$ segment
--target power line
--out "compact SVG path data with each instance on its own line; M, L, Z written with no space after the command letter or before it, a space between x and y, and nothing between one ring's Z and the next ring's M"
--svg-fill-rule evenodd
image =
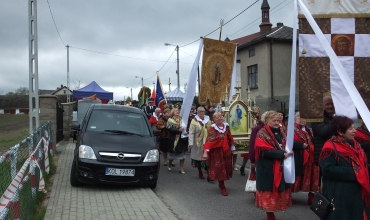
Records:
M175 48L172 53L165 63L164 64L158 71L159 72L162 70L172 56L176 50Z
M241 12L232 18L223 25L224 26L230 22L243 13L250 8L260 0L256 0L255 2L250 5L245 9ZM186 44L182 46L179 47L185 47L194 43L200 40L201 39L198 39L190 43ZM218 30L221 28L219 26L218 28L214 30L206 35L203 36L206 37Z
M259 17L248 24L242 28L230 35L228 36L230 37L238 33L243 30L247 27L251 25L255 22L261 19L261 16ZM270 10L272 11L281 5L288 0L285 0L283 1L273 8ZM275 13L280 10L286 6L293 1L290 1L290 2L276 11L272 13L271 14L271 15Z
M193 56L193 58L195 54L192 55L182 50L180 51L190 56ZM183 57L182 59L184 59Z
M88 49L82 48L71 46L69 47L73 48L86 51L97 53L101 54L114 56L127 58L132 59L142 60L146 61L157 62L168 62L166 61L154 60L150 59L146 59L134 57L132 57L120 55L104 52L96 51Z
M152 78L157 75L157 72L160 72L164 67L172 56L176 50L174 50L170 56L160 69L153 75L150 77L142 80L147 80Z
M49 1L50 0L47 0L47 1L49 8L52 19L54 23L54 25L61 41L62 41L63 45L66 46L66 45L63 40L60 34L55 21L53 15Z

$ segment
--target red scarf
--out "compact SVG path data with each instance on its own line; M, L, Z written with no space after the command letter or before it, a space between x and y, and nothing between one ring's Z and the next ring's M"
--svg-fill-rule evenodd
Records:
M354 139L354 144L353 149L341 136L333 136L330 140L325 143L320 155L320 161L324 160L332 154L335 150L333 144L334 143L336 147L337 151L337 156L343 158L352 165L356 178L362 188L362 197L367 207L370 208L370 183L368 170L367 165L366 155L365 153L358 143Z
M279 142L278 142L273 133L271 130L270 126L266 125L258 132L257 137L255 143L255 154L256 162L258 161L260 154L260 153L264 153L261 151L270 150L283 150L285 149L286 139L284 132L280 128L280 133L282 137L282 145L280 146ZM273 161L273 172L274 178L273 191L276 192L280 184L283 175L283 171L280 166L282 161L276 159L274 160Z
M226 130L224 133L218 132L215 128L211 127L209 128L206 141L204 145L203 151L204 150L210 150L210 149L222 147L224 151L226 151L230 150L230 146L233 145L234 145L234 141L233 136L232 136L228 125L226 128Z
M299 124L295 124L294 135L294 141L299 142L303 142L309 145L310 146L302 151L302 152L304 160L303 164L305 165L310 159L310 162L313 162L314 158L313 154L314 152L314 146L312 142L310 134L312 134L307 126L305 126L306 131L302 130L301 126ZM311 158L310 156L311 154Z
M370 142L370 134L368 130L361 126L362 127L358 127L356 130L355 136L355 140L359 142L360 144L368 142Z

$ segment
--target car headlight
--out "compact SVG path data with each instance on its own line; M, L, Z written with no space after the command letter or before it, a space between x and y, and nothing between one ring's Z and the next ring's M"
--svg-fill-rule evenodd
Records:
M80 145L79 148L79 157L81 158L88 159L92 159L96 160L97 159L93 150L90 146L82 145Z
M149 150L143 162L158 162L159 160L159 151L156 149L152 149L154 150Z

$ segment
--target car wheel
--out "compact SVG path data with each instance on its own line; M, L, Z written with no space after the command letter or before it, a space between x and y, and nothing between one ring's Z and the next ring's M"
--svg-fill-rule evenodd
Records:
M73 161L71 169L70 180L70 182L71 186L76 187L83 185L81 184L83 183L79 182L76 176L76 169L75 162Z
M157 185L157 181L153 184L149 185L149 186L151 189L155 189Z

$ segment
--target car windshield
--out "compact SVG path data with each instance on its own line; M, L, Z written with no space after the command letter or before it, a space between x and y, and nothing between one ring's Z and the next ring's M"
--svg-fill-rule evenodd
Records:
M150 131L148 126L145 120L148 120L140 114L121 111L95 110L94 110L91 115L88 122L87 129L89 131L109 132L116 134L135 134L145 136L150 135Z

